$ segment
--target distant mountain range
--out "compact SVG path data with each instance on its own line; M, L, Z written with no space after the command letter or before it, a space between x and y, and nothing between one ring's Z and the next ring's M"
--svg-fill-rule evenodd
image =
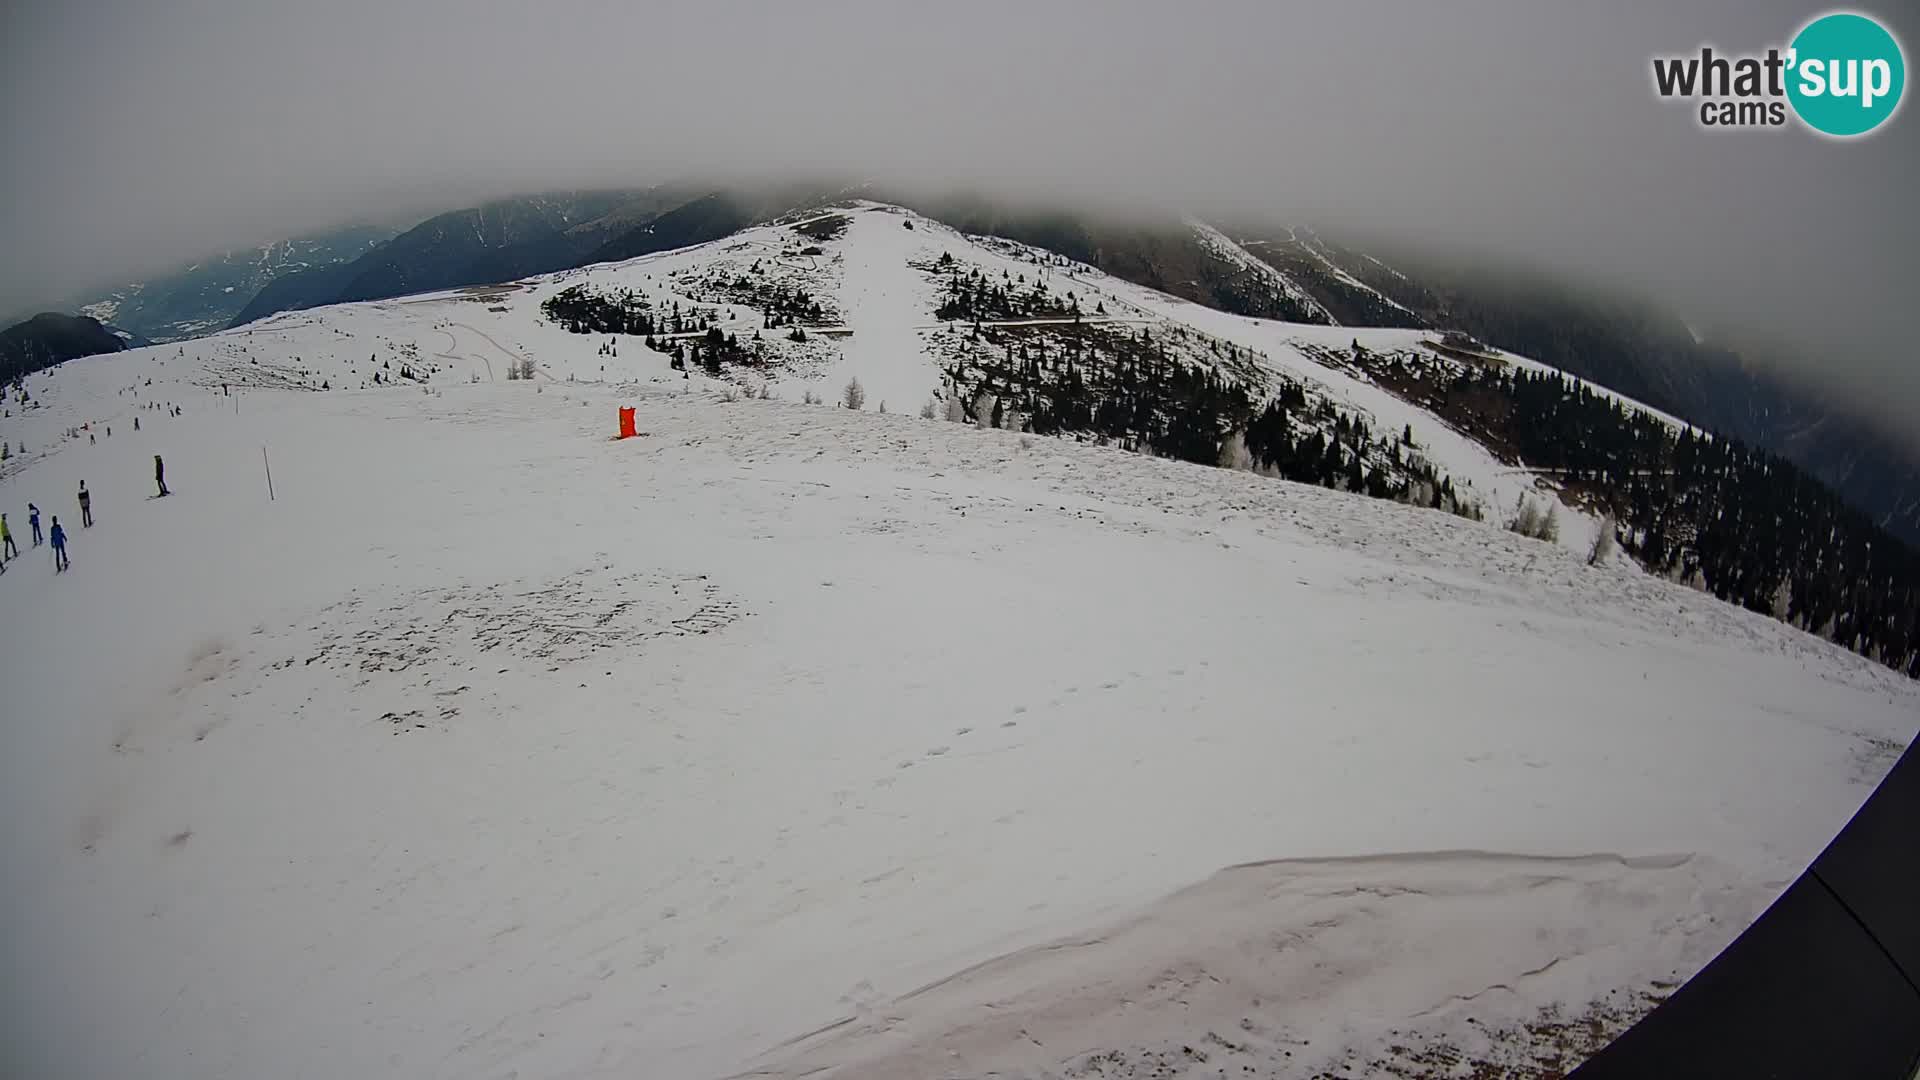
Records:
M346 302L364 301L514 279L605 260L598 253L620 238L643 230L659 217L689 202L696 194L662 187L643 190L554 193L502 200L440 214L368 250L352 261L313 268L277 277L234 314L229 323L237 327L279 312ZM724 223L723 236L740 225Z
M796 184L752 192L665 185L642 190L556 193L509 199L440 214L373 248L351 262L284 275L268 284L232 318L232 326L244 325L280 311L392 297L509 280L708 242L832 193Z
M162 276L79 297L60 307L87 315L154 342L167 342L204 335L224 328L263 287L290 274L349 263L396 234L393 227L360 224L302 237L276 241L259 247L226 251Z

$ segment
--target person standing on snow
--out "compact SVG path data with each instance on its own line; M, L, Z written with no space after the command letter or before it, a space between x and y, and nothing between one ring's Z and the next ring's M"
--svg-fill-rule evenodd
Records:
M78 499L83 521L83 527L90 527L93 523L91 511L91 497L83 480L80 485ZM57 527L57 517L54 520Z
M70 564L66 554L66 535L56 516L51 519L50 540L56 559L56 572L67 570Z
M0 560L19 557L17 545L13 538L4 513L0 513Z
M164 480L164 465L161 455L157 454L154 457L156 484L158 488L158 493L156 497L164 497L170 494Z
M40 521L40 512L35 504L29 503L29 521L33 546L40 546L43 542L43 536Z

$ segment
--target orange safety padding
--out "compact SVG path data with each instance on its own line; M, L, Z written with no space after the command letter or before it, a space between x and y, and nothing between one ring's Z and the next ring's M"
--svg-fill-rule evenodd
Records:
M631 407L620 407L619 412L619 439L635 437L637 433L636 429L635 408Z

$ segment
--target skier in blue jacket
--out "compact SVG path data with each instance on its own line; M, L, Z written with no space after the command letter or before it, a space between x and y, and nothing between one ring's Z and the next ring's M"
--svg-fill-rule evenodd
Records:
M51 521L50 536L50 542L56 557L56 572L67 570L70 564L66 552L66 534L56 515Z
M40 512L35 504L29 503L29 522L33 546L40 546L43 542L43 534L40 521Z

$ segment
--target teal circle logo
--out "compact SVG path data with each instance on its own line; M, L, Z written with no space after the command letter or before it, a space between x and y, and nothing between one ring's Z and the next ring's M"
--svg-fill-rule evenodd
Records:
M1891 33L1872 18L1845 11L1823 16L1807 24L1792 41L1787 95L1796 114L1810 127L1828 136L1849 137L1866 134L1883 124L1898 108L1904 89L1904 59L1898 43Z

